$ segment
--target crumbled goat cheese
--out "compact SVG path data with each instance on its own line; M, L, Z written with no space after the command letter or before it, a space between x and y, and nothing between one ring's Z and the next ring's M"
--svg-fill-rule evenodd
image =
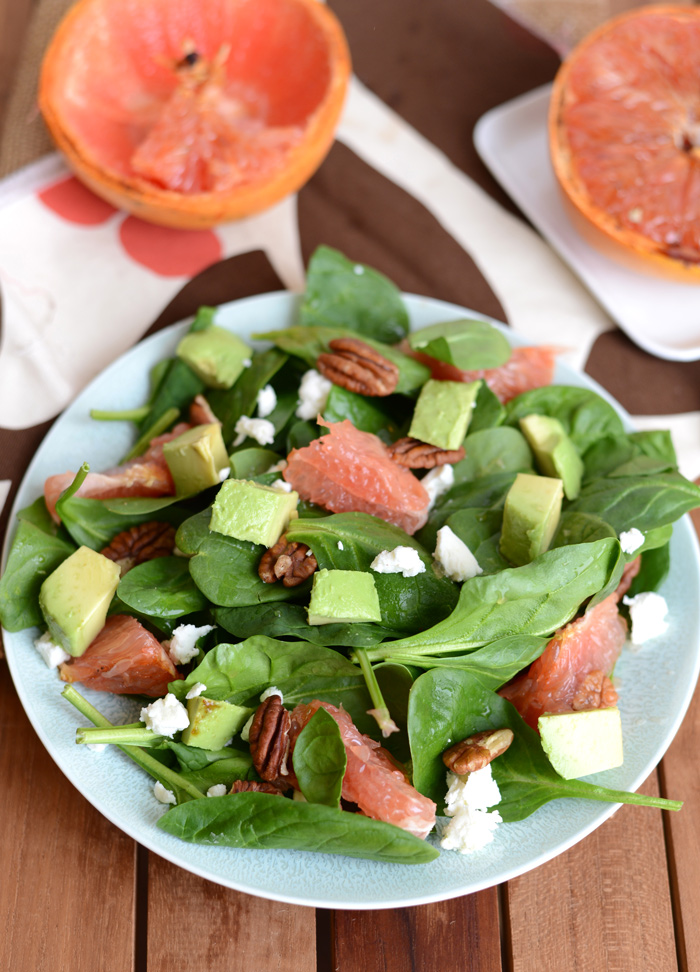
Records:
M178 731L186 729L189 725L189 719L186 707L172 694L168 693L165 697L156 700L140 710L140 720L145 722L147 728L159 735L171 737Z
M234 429L236 437L233 443L234 448L240 445L249 436L263 446L271 444L274 440L275 436L275 428L272 422L264 418L253 418L243 415L237 422Z
M270 697L274 695L278 695L283 702L283 693L275 686L271 686L264 691L260 696L260 701L261 703L265 701Z
M231 466L222 468L219 472L219 481L224 482L229 476L231 472Z
M668 610L667 603L662 596L654 592L644 592L632 597L624 596L623 603L629 607L632 625L631 640L633 644L639 645L666 632L668 624L665 620Z
M288 464L286 459L281 459L278 463L274 464L265 470L265 474L281 472L286 468Z
M248 742L249 738L250 729L252 725L254 718L254 714L250 716L250 717L241 730L240 736L243 741Z
M337 543L337 549L341 551L345 550L344 549L344 545L342 541L338 540Z
M438 498L454 485L454 471L452 465L448 464L444 464L435 467L431 470L422 478L421 483L428 494L430 500L428 509L432 509Z
M206 625L199 627L189 624L183 624L174 629L168 648L168 654L175 665L183 665L191 661L199 653L196 643L199 638L214 630L214 626Z
M190 689L185 696L186 700L192 699L197 697L203 694L206 690L206 685L200 682L196 682Z
M287 482L282 479L277 479L270 484L271 488L284 492L291 492L293 488L292 484Z
M271 385L268 384L259 390L257 397L257 413L259 418L266 418L275 408L277 404L277 396L275 390Z
M461 582L482 573L482 569L468 547L452 530L449 526L443 526L437 533L437 541L433 556L443 569L446 575L454 581Z
M645 542L644 534L636 528L632 528L628 531L623 531L619 536L620 544L623 552L627 554L632 554L638 550Z
M448 771L447 776L448 790L446 798L446 815L451 818L442 831L441 846L445 849L455 849L465 854L479 850L492 841L498 824L502 822L502 818L498 810L489 812L489 808L498 804L502 798L497 785L492 776L490 764L479 771L460 777Z
M247 368L251 367L252 363L252 359L250 358L244 358L242 362L243 367Z
M365 271L364 267L360 264L356 264L353 268L353 272L357 275L363 275Z
M424 572L426 568L425 564L421 559L418 551L411 547L399 545L392 550L381 551L374 559L370 565L370 569L378 573L400 573L405 577L412 577Z
M90 743L86 744L87 748L94 752L99 753L103 752L107 748L107 744L101 743L103 744L93 744Z
M208 788L206 795L208 797L217 797L222 796L227 794L227 788L225 784L221 783L219 784L215 784Z
M323 412L326 405L327 399L332 387L332 383L321 375L318 371L312 369L303 374L299 390L299 404L295 413L298 418L307 420L316 418L318 414Z
M177 805L177 800L173 791L169 790L160 783L160 781L156 781L154 788L154 794L159 803Z
M35 648L39 653L48 667L53 670L59 665L69 660L71 656L60 646L53 642L48 631L33 642Z

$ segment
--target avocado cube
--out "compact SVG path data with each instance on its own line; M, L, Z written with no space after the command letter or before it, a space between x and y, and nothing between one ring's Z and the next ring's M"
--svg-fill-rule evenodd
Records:
M214 700L201 696L188 700L187 709L190 722L188 728L183 731L180 741L191 746L207 750L217 750L223 748L230 738L241 730L255 710L223 701Z
M341 570L329 570L324 568L315 573L308 611L308 623L312 625L335 623L381 622L381 614L378 597L373 576L369 572Z
M232 386L250 361L252 351L241 339L226 329L213 325L203 330L189 333L178 343L176 355L187 364L208 387L220 389L228 389Z
M163 455L174 481L177 495L190 496L221 482L222 474L230 468L230 462L223 439L220 423L214 423L205 425L197 425L163 445Z
M538 468L543 475L561 479L566 497L571 501L579 495L584 468L584 464L573 443L566 433L561 423L555 418L543 415L533 414L520 419L520 427L534 453Z
M119 566L101 554L83 545L72 554L49 575L40 587L39 603L53 641L74 657L81 656L103 627L106 620L107 612L120 580Z
M574 779L604 770L623 765L623 746L621 722L619 708L613 708L540 715L538 722L542 746L554 769L565 779Z
M272 547L284 531L289 521L297 515L298 492L292 490L288 493L247 480L226 480L220 489L213 504L210 525L211 530L241 540Z
M481 381L466 383L430 379L424 385L417 401L408 435L419 440L447 450L454 450L461 447L470 423Z
M504 557L518 567L528 563L547 550L558 525L563 497L562 480L519 472L506 497L500 543L500 550Z

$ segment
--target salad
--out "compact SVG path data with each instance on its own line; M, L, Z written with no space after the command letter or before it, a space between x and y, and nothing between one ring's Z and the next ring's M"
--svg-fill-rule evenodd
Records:
M561 743L540 720L575 714L582 751L606 748L616 728L601 724L617 706L613 670L632 614L635 641L662 623L652 595L668 571L671 523L699 503L699 490L680 476L667 433L627 433L612 406L588 389L547 385L554 355L540 349L511 349L500 331L481 322L449 322L408 335L406 314L397 290L377 273L323 247L312 259L297 325L264 335L267 349L215 347L213 370L186 347L153 370L151 399L128 413L97 413L95 420L135 420L138 432L131 454L107 474L82 469L48 478L44 495L22 512L0 587L0 619L9 632L38 626L37 646L68 684L64 692L94 727L79 731L80 744L117 744L153 777L166 810L157 826L186 840L243 847L293 847L406 863L425 863L437 856L436 841L424 839L446 807L465 832L442 840L470 851L497 835L496 824L523 819L550 800L566 796L679 808L677 803L608 789L571 777L570 753L561 761ZM74 688L81 685L140 697L131 724L115 727ZM512 503L516 481L532 488L532 479L560 484L548 498L549 521L523 521L523 507ZM532 415L553 420L560 476L551 475L541 441L527 427ZM192 327L190 345L221 341L212 309L202 309ZM84 596L90 594L79 626L66 630L67 598ZM592 656L589 644L603 640L608 653ZM519 392L513 381L528 379L536 386ZM457 401L456 415L438 420Z

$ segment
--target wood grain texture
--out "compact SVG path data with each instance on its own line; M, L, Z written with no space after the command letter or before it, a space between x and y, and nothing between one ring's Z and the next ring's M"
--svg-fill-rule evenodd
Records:
M678 972L677 960L661 811L627 805L585 840L547 864L509 883L506 896L513 972L540 972L544 969L569 972ZM655 772L640 788L640 792L658 795L658 783Z
M31 728L13 688L5 661L0 663L0 860L3 869L0 879L0 969L15 972L133 972L134 942L134 843L97 812L62 775Z
M257 898L218 886L180 869L151 853L149 858L147 972L197 972L219 969L231 972L317 972L315 910Z
M339 911L334 914L334 972L467 972L502 972L497 889L493 889L439 903L412 908L366 912Z

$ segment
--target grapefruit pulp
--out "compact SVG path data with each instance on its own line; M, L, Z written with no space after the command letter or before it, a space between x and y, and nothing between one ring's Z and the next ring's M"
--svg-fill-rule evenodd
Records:
M593 244L642 272L657 271L692 283L700 280L700 8L661 6L635 9L599 27L571 52L555 78L550 106L549 143L555 174L580 226Z
M38 101L51 135L78 176L102 198L145 219L171 226L198 229L258 212L297 190L313 174L330 147L350 74L350 59L344 34L333 13L316 0L90 0L79 0L60 24L43 61Z

